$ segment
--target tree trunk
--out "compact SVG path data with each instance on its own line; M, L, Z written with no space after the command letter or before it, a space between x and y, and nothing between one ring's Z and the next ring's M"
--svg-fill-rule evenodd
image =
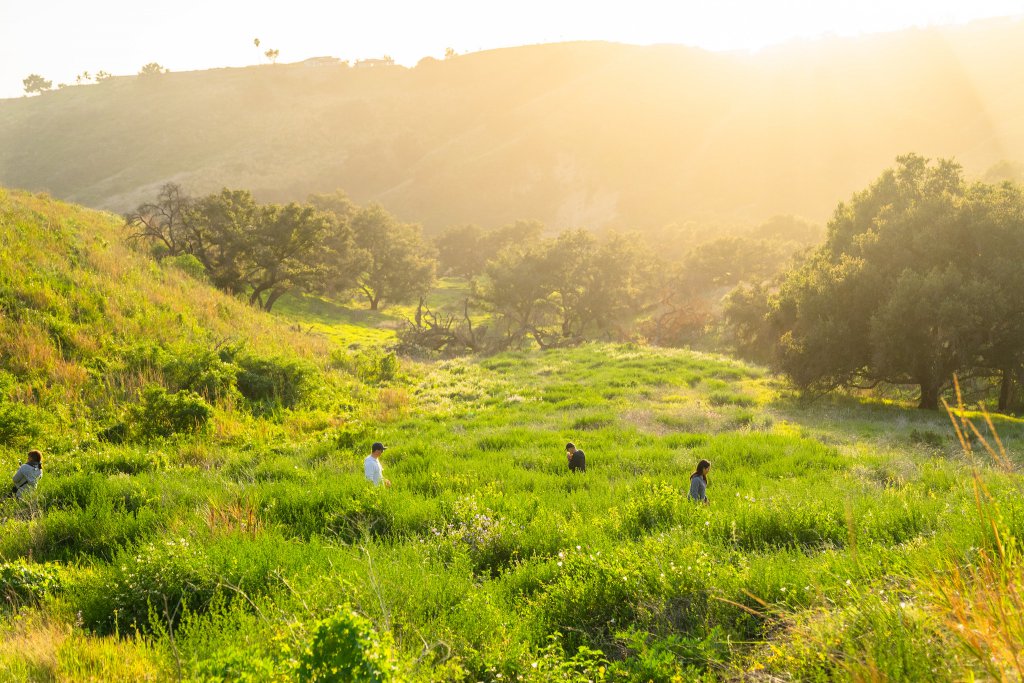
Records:
M264 290L261 288L257 288L253 290L250 296L249 304L254 306L258 306L262 309L264 304L263 301L262 294Z
M273 306L280 297L288 291L287 287L271 291L263 308L266 312L270 312Z
M1017 413L1021 411L1023 401L1020 390L1020 384L1022 372L1020 368L1009 367L1002 370L1002 373L998 411L1002 413Z
M938 410L939 389L940 389L939 383L929 380L920 383L920 399L918 409Z
M370 310L375 311L379 310L378 309L379 297L375 296L368 296L369 301L370 305Z

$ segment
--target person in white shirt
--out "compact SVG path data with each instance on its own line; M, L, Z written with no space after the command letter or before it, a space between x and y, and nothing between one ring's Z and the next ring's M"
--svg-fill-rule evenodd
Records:
M28 454L26 463L22 464L13 476L13 482L14 486L12 491L19 499L23 493L34 488L36 484L42 475L41 454L39 450L32 450Z
M370 455L364 461L364 470L365 478L376 486L383 485L387 487L391 487L391 482L383 477L382 467L379 460L384 451L387 447L379 442L375 442L372 446Z

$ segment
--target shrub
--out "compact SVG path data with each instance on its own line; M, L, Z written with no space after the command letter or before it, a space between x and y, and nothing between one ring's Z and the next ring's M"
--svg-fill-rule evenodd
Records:
M235 392L236 380L239 370L238 366L224 360L213 350L194 348L186 348L169 357L163 364L163 373L169 384L178 390L187 390L199 394L209 401L214 401Z
M29 407L23 404L5 401L0 396L0 446L16 446L27 440L35 438L39 435L40 429L37 423L35 412Z
M364 383L374 385L388 382L396 379L399 369L399 364L396 354L392 351L388 351L375 347L370 347L350 353L342 351L336 352L332 355L332 361L335 366L347 370L356 376Z
M369 621L350 609L341 609L334 615L319 622L314 629L310 646L301 654L297 673L299 681L324 682L344 681L354 683L382 683L393 679L398 670L397 658L389 633L382 636L375 631Z
M296 407L309 392L315 372L314 368L306 362L289 357L259 358L251 356L241 356L235 360L240 368L237 378L237 387L241 394L251 402L267 406L278 405L284 408Z
M146 631L154 626L174 628L186 611L202 611L217 591L215 573L206 555L185 539L122 549L109 565L102 565L94 572L84 575L76 590L69 593L75 599L84 625L102 634L108 634L134 627Z
M45 595L59 590L61 583L55 567L24 562L0 563L0 601L12 607L17 607L21 605L36 603Z
M199 395L190 391L180 391L170 395L163 387L151 385L143 391L142 404L135 409L136 431L144 439L167 437L182 433L195 433L204 430L213 413L211 406Z
M163 262L184 272L191 277L205 282L208 280L206 270L201 261L193 254L184 253L171 257L166 258Z

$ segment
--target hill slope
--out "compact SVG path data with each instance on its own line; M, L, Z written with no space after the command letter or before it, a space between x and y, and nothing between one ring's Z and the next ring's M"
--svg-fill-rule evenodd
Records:
M346 189L360 204L375 199L406 219L421 220L429 230L467 221L490 226L525 217L556 225L658 226L686 218L755 222L782 211L823 221L835 204L904 152L956 157L977 174L1002 160L1024 161L1024 92L1015 85L1024 57L1024 21L1001 20L950 30L910 31L860 39L797 44L752 55L718 54L677 46L639 47L597 43L544 45L483 52L416 66L360 69L341 66L275 65L113 80L0 103L0 181L111 209L129 209L169 179L202 193L227 186L251 188L264 200L303 198L308 192Z
M68 447L112 421L151 383L171 388L212 386L209 373L227 369L216 354L230 348L269 359L286 353L310 363L328 355L325 339L293 331L288 325L227 296L171 264L160 265L124 245L119 217L52 200L47 196L0 189L0 416L11 420L0 427L0 446L23 446L21 436L38 436L43 444Z

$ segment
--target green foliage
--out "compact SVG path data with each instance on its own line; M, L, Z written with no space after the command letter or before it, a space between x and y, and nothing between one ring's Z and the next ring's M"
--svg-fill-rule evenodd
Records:
M240 371L239 367L223 358L224 354L213 350L192 347L182 349L176 353L162 353L162 370L165 380L178 391L188 391L198 394L208 401L213 402L235 394L236 379Z
M206 280L206 271L202 263L194 254L188 253L184 253L165 259L165 263L186 273L195 279L202 280Z
M1024 231L1019 217L1024 209L1024 194L1018 186L968 185L958 164L945 160L934 163L912 154L897 158L898 167L885 171L871 186L837 208L828 228L827 241L802 265L789 272L778 294L768 298L763 292L749 291L733 296L730 314L745 349L769 345L774 365L803 389L819 390L861 383L917 384L920 388L920 408L938 408L939 394L950 384L954 374L967 372L997 374L1003 384L999 408L1009 409L1019 368L1024 367L1024 315L1009 302L1024 284L1013 264L1024 258Z
M40 418L32 408L23 404L5 400L0 395L0 446L18 446L26 443L38 436L40 432Z
M685 495L666 482L653 482L641 480L630 497L622 512L622 523L624 531L634 538L656 530L669 528L675 524L679 517L677 510L680 501L685 499Z
M366 297L371 310L377 310L381 303L400 303L412 300L426 292L434 280L436 267L431 248L424 242L420 226L401 223L379 205L374 204L358 211L352 218L350 223L355 247L359 250L359 273L357 286Z
M612 233L600 241L585 230L563 232L558 238L510 244L485 265L484 275L477 284L476 294L489 311L495 314L507 343L518 344L529 338L542 347L561 346L599 337L629 338L628 330L651 295L653 260L641 240L635 237Z
M211 406L199 395L191 391L180 391L172 394L162 387L151 385L142 392L141 403L133 414L134 428L142 439L148 439L168 437L178 434L194 434L204 430L213 414Z
M45 596L55 594L61 590L62 584L59 567L51 565L42 565L20 561L0 563L0 597L5 607L16 609L27 605L38 604Z
M332 361L335 366L346 369L366 384L374 385L385 384L396 379L400 368L398 358L395 352L376 347L364 347L353 352L337 351L332 355Z
M380 635L366 618L348 608L340 608L337 613L319 622L313 629L310 646L301 653L297 674L300 681L321 682L383 683L395 679L398 669L397 658L389 634Z
M315 369L308 363L297 358L283 356L260 358L248 355L240 355L235 360L240 370L237 376L237 389L246 399L265 408L279 406L285 408L295 408L308 394L316 376Z
M203 611L216 592L217 577L207 555L185 538L135 546L119 551L111 563L81 577L75 587L74 600L85 626L105 634L157 627L174 629L186 611Z

